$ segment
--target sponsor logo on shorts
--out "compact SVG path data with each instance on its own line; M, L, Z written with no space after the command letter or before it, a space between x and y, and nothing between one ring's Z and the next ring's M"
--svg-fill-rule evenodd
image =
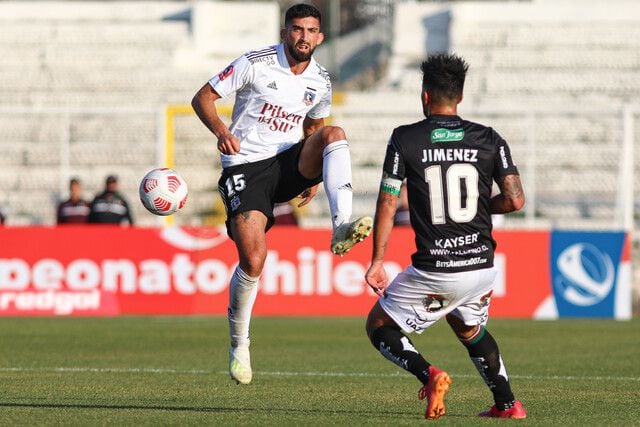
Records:
M241 204L241 202L239 196L236 196L231 199L230 203L232 211L235 211Z
M485 307L489 305L493 290L491 290L480 298L480 302L483 307Z
M440 295L430 294L423 298L422 303L424 307L427 312L432 313L436 312L445 308L449 305L450 301Z

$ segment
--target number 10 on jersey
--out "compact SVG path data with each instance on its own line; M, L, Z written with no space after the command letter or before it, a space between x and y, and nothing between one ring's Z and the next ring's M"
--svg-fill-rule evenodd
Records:
M450 165L446 170L446 176L443 183L442 169L442 165L436 165L425 168L425 180L429 186L429 192L431 216L431 220L433 224L446 224L444 200L444 189L443 184L446 185L447 201L447 209L450 219L456 223L465 223L473 220L477 213L479 193L478 185L479 181L478 171L473 165L464 163ZM463 204L462 195L462 186L464 185L466 189L466 196Z

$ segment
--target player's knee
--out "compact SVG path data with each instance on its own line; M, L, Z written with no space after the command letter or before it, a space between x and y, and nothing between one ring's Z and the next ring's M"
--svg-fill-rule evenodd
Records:
M367 318L367 320L365 324L365 331L369 339L371 340L371 338L373 331L379 326L374 326L374 324L372 323L370 318Z
M466 325L463 320L452 314L448 314L445 318L453 331L459 339L464 340L468 339L476 333L479 326L475 325L471 326Z
M335 126L324 126L321 131L322 139L325 145L325 146L337 141L344 140L346 139L346 135L344 131L341 127Z
M255 277L259 276L261 273L264 265L265 259L262 255L253 253L255 254L249 254L242 257L240 262L240 266L243 271L250 276Z
M372 337L375 330L383 326L395 326L395 324L381 308L377 302L372 308L367 318L365 325L365 330L369 339L373 342Z
M382 325L382 324L379 319L377 319L374 313L374 310L371 310L366 320L365 327L365 331L370 340L373 332L377 328Z

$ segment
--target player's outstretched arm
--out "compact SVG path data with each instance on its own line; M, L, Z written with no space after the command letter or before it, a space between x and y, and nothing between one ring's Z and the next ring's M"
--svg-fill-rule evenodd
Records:
M373 229L373 247L371 264L364 278L377 295L382 295L388 284L388 278L383 266L383 261L387 246L388 239L393 228L393 220L396 212L398 200L398 196L382 190L379 193L377 203Z
M193 98L191 104L198 117L203 123L218 139L217 147L222 154L232 155L237 154L240 149L240 141L232 134L228 128L220 118L215 105L215 100L220 99L220 95L212 88L210 84L206 83L196 94Z
M519 210L524 206L525 198L519 175L511 174L505 176L498 184L501 193L491 198L491 214L503 214Z

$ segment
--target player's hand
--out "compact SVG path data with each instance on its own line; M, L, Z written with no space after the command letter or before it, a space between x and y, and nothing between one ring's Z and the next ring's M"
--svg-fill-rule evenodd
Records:
M371 265L365 275L365 279L367 283L378 296L383 296L384 292L388 285L388 277L383 265L382 261L374 261Z
M237 137L235 137L231 132L227 132L223 134L218 138L217 148L220 152L227 155L234 155L238 153L240 149L240 142Z
M318 190L319 186L319 184L315 185L315 186L308 188L301 193L298 197L304 199L296 206L298 207L302 207L309 203L311 200L316 194Z

